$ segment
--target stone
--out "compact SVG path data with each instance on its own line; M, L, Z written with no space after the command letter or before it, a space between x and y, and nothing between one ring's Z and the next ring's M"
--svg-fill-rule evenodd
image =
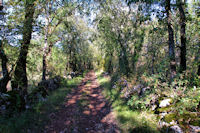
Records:
M192 131L193 132L195 133L199 133L200 131L200 127L198 126L196 126L190 125L190 127Z
M159 115L161 119L165 117L167 114L166 112L162 112L164 113L159 113Z
M143 85L140 84L136 86L131 87L133 88L129 88L125 86L124 85L122 92L125 98L129 98L132 94L137 93L139 95L141 91L141 88L143 88Z
M175 133L183 133L182 129L177 125L172 126L170 127L170 131L174 132Z
M169 99L165 99L161 101L160 102L159 107L161 108L169 106L172 102L172 99L168 98Z

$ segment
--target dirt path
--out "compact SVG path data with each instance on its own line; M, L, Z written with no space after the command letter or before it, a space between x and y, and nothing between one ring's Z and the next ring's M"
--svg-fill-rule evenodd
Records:
M85 76L78 88L74 88L71 94L67 95L65 105L57 112L51 115L50 116L50 123L46 128L46 132L49 133L120 133L114 114L111 110L111 108L109 104L106 100L101 94L101 88L100 88L98 83L97 82L97 77L96 77L94 72L92 71Z

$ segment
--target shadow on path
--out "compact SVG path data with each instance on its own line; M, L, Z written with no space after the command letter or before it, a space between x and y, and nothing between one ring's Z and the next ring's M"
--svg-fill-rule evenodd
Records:
M97 77L96 77L94 72L92 71L85 76L80 85L72 91L73 92L66 97L66 101L62 108L57 112L50 115L50 123L46 128L46 132L49 133L120 133L120 129L117 126L117 122L115 118L114 114L111 110L111 106L102 95L101 92L101 88L100 88L98 83L97 82Z

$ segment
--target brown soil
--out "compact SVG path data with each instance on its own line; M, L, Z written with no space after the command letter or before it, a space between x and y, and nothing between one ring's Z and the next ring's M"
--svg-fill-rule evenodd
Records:
M65 104L58 112L50 114L50 122L48 126L46 126L46 132L49 133L118 133L121 131L120 130L117 126L117 122L115 118L115 116L111 109L111 106L101 93L102 89L97 82L97 76L96 78L94 71L90 71L85 77L77 88L74 88L72 92L68 95L67 95Z

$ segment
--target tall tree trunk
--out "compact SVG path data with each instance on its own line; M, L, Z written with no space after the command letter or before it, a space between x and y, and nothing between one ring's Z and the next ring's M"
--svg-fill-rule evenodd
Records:
M121 48L119 60L119 66L121 66L121 67L120 71L126 75L128 78L130 70L129 65L128 58L127 57L127 53L125 48L121 42L120 40L119 43Z
M47 50L44 50L43 59L43 67L42 71L43 69L42 75L42 79L43 81L46 80L46 76L47 64L47 56L45 51ZM45 48L44 47L44 49L45 49Z
M152 74L156 73L154 72L154 68L155 56L155 51L152 56L152 66L151 71L152 69Z
M45 42L43 50L43 69L42 69L43 71L42 75L42 79L43 81L46 80L46 76L47 62L47 54L48 40L48 26L47 24L45 31Z
M181 48L180 63L180 71L181 73L186 70L186 34L185 36L186 32L185 34L186 23L186 19L185 15L184 8L183 9L184 3L183 4L182 0L178 0L178 6L180 14L180 22L181 30L180 28L181 40Z
M141 37L136 43L135 46L134 53L132 57L132 63L133 71L135 71L137 60L138 62L140 52L141 52L143 45L143 44L145 33L143 29L141 34L136 34Z
M23 29L23 40L21 46L20 53L18 59L16 63L16 67L14 73L14 81L12 83L12 87L13 89L18 88L23 90L24 94L28 93L27 92L27 89L28 83L26 69L26 62L28 51L29 46L31 38L32 32L33 25L32 27L33 20L33 17L35 9L34 6L34 0L26 0L25 3L25 17Z
M129 65L129 63L127 55L126 47L125 47L123 42L122 41L121 32L123 31L119 30L118 31L118 42L120 45L120 54L119 61L120 71L128 77L129 75L130 70Z
M6 54L4 53L2 41L0 39L0 55L2 68L3 74L3 78L0 79L0 92L1 92L5 93L7 90L7 88L6 87L10 79L9 73L7 68L7 64L8 60Z
M196 62L198 62L198 66L197 75L200 76L200 54L199 56L200 50L200 45L199 45L198 46L198 50L197 54L195 58ZM199 43L197 44L200 44L200 41Z
M174 34L171 22L172 22L171 8L170 1L171 0L166 0L166 6L165 6L167 14L167 18L168 32L168 39L169 51L170 67L170 78L173 79L176 74L176 66L175 55L175 51L174 38Z
M53 43L50 43L48 48L48 44L46 41L43 54L43 69L42 80L46 80L46 76L48 65L47 63L50 56L51 56L51 52L53 47Z

